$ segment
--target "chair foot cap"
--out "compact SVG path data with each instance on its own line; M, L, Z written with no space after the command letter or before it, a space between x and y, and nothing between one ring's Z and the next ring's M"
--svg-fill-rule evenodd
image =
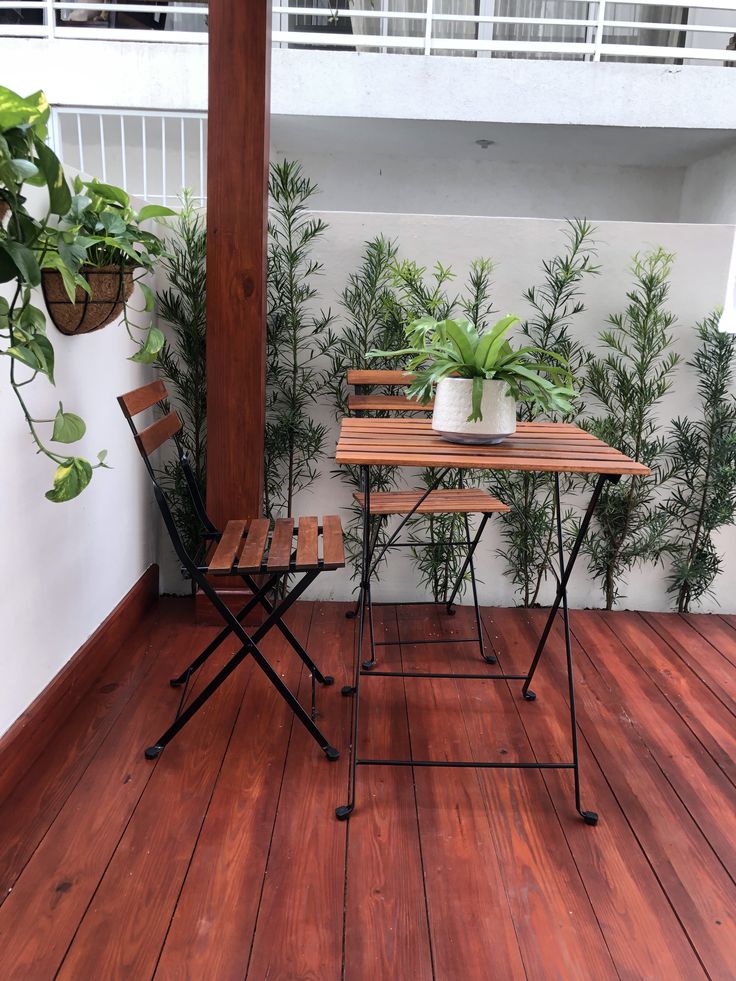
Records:
M347 697L355 694L356 689L355 686L347 685L342 687L341 691L341 695Z
M455 616L456 615L456 611L455 607L451 605L447 605L446 609L447 615L451 616Z
M497 664L497 658L493 655L482 654L482 656L484 661L489 664Z
M335 748L331 746L326 746L323 750L329 762L335 761L339 759L340 755L339 751Z
M532 690L528 690L522 693L525 700L532 701L536 700L536 694Z
M326 687L328 687L334 684L334 677L329 675L323 677L321 684Z
M376 667L377 661L374 659L370 660L366 660L361 662L361 667L366 671L371 671Z
M145 749L144 754L146 759L151 760L156 759L160 754L163 750L164 747L161 745L155 745Z
M594 812L590 811L581 811L581 816L586 824L591 826L595 826L598 822L598 814Z
M178 678L174 679L171 679L169 682L170 687L174 688L178 688L184 685L185 681L183 680L185 679Z
M349 804L343 806L337 807L335 811L336 818L341 821L344 821L348 819L354 808L354 804Z
M356 615L356 613L354 610L350 610L345 613L345 618L349 620L355 619Z

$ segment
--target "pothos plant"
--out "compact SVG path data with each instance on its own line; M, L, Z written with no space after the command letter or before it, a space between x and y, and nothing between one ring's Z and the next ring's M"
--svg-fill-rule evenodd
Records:
M84 181L78 174L73 181L73 194L68 211L62 218L58 227L46 232L42 240L44 267L56 269L61 275L70 302L74 302L77 286L90 294L90 287L84 274L88 270L115 267L122 274L128 270L144 296L146 313L152 312L155 302L154 292L141 278L153 272L156 262L164 255L165 249L162 238L141 226L149 220L176 215L172 209L158 205L145 205L138 213L132 208L129 195L124 189L93 179ZM130 360L153 364L162 348L164 334L152 323L140 328L129 319L127 298L123 292L123 321L130 337L139 347ZM140 338L141 329L145 336Z
M52 502L62 502L74 498L89 484L94 469L105 466L106 450L100 452L94 465L84 458L64 451L65 446L80 441L87 428L80 416L64 409L61 402L53 419L39 418L31 411L24 391L40 374L54 385L54 347L46 334L46 324L44 312L32 303L33 292L41 283L41 269L49 264L48 252L58 234L51 221L65 215L71 204L72 195L58 158L45 144L49 106L42 91L25 98L4 87L0 87L0 247L0 284L8 284L9 295L0 299L0 354L8 359L9 383L22 411L37 451L55 464L53 486L45 495ZM46 188L48 198L46 215L36 219L26 208L25 184ZM77 276L69 270L73 284Z
M84 262L96 262L100 245L111 250L119 239L118 256L134 251L137 265L144 267L157 251L152 242L139 236L140 248L131 245L118 224L108 230L100 218L94 229L82 228L81 215L91 224L89 209L98 207L98 215L107 208L101 192L83 201L78 184L73 195L59 159L46 144L49 105L42 91L24 97L0 85L0 285L7 284L7 295L0 299L0 356L8 358L9 384L19 404L37 451L55 464L52 488L45 494L48 500L59 503L73 499L90 483L94 470L105 466L106 450L99 451L96 464L63 448L84 438L87 426L78 414L65 410L61 402L53 418L40 418L31 410L24 390L41 374L54 385L55 352L47 333L45 312L32 302L45 268L59 271L70 299L74 300L78 288L89 292L89 286L81 272ZM161 346L155 333L150 330L132 359L152 363ZM38 217L27 208L26 185L46 189L45 215ZM135 223L155 215L142 213L135 217ZM152 296L145 301L148 308L152 303Z

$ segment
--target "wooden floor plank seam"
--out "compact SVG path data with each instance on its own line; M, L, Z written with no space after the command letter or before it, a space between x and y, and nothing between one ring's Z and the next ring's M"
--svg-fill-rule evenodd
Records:
M698 679L736 720L736 702L707 671L700 673L696 664L691 663L688 652L675 643L667 636L658 620L646 614L639 612L638 616L651 630L655 632L662 642ZM707 642L717 657L718 661L723 661L725 666L730 664L718 648ZM700 638L701 634L685 620L689 630L691 630Z
M295 725L295 720L292 714L289 721L289 730L286 742L286 751L283 758L284 762L279 779L279 786L270 834L268 847L264 863L264 869L259 892L258 905L258 912L254 922L249 944L248 956L243 981L248 979L258 925L261 905L269 864L282 796L288 758ZM309 622L307 628L307 649L309 649L309 635L311 631L314 615L314 603L311 603ZM303 665L300 669L299 678L296 688L296 695L299 699L303 679L305 674Z
M673 711L689 729L693 736L713 760L736 790L736 767L732 767L733 772L729 773L720 760L714 755L712 747L704 738L702 733L693 728L693 724L676 705L666 687L662 686L657 672L650 671L632 649L626 641L622 631L614 631L613 627L605 617L602 621L617 641L620 649L625 649L631 658L638 666L642 672L671 706ZM693 669L687 663L682 660L670 646L666 645L678 662L683 665L687 677L695 680L709 697L715 697ZM716 699L719 704L727 711L720 700ZM729 763L735 762L729 758ZM643 618L639 618L644 623Z
M560 810L551 789L548 777L548 771L542 770L541 774L545 789L558 822L562 836L567 846L572 861L577 871L581 885L588 899L589 904L598 924L604 943L611 957L611 961L619 975L616 959L597 911L593 897L586 883L585 878L565 832L565 828ZM539 762L540 756L535 747L535 741L528 731L518 699L518 692L512 688L512 682L508 680L502 683L513 704L518 718L526 736L529 748L534 759ZM496 654L499 673L504 673L501 665L502 657L501 652L497 650L493 643L486 621L482 619L482 626L488 643ZM578 739L585 739L584 735L578 725ZM513 682L518 686L520 682ZM573 755L571 746L570 755Z
M120 831L115 845L111 849L107 860L100 874L96 885L92 891L78 920L76 927L71 935L64 954L60 960L56 974L60 973L73 946L76 938L100 888L107 872L115 857L118 848L125 834L155 771L159 760L153 760L147 769L147 773L135 803L131 808L128 817ZM193 653L196 647L196 643L193 638L188 645L188 653ZM140 690L145 680L145 676L138 686Z
M173 922L197 849L212 801L218 786L226 758L228 754L246 695L253 681L254 665L251 658L251 663L247 665L252 669L247 674L240 702L234 716L230 732L221 758L217 770L217 775L212 785L208 801L192 846L191 854L173 904L168 924L164 933L152 973L151 978L155 977ZM186 702L182 706L182 711L186 706ZM243 672L243 664L239 670Z
M645 857L685 936L707 977L711 976L703 956L676 904L673 900L652 858L628 812L610 776L604 763L600 760L593 744L589 743L591 752L613 797L619 806L633 835ZM602 677L594 660L580 643L575 633L573 617L572 624L572 631L580 650L584 651L586 659L590 664L592 668L601 679L601 683L608 687ZM648 756L662 774L661 768L643 738L642 744ZM680 798L671 786L670 782L666 779L666 784L680 803Z

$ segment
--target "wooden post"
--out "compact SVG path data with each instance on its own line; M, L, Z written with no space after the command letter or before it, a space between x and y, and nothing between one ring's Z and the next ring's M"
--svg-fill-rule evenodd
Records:
M261 514L264 465L267 199L270 97L271 0L209 0L208 206L207 211L207 364L208 406L207 505L218 527L229 518L248 518Z
M262 513L264 469L266 325L266 268L270 94L271 0L209 0L208 194L207 215L207 508L219 528L230 518L250 518ZM218 589L237 606L245 593L242 582L218 580ZM208 621L207 604L198 603L197 618Z

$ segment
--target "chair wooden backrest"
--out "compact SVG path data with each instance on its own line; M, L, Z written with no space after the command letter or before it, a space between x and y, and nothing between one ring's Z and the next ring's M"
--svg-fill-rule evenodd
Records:
M118 397L118 402L129 425L154 487L155 497L176 552L187 568L194 562L194 558L188 555L184 547L182 537L175 522L164 493L150 459L151 455L171 438L175 442L178 458L195 511L202 526L203 540L210 538L217 534L217 529L207 513L204 501L187 455L178 438L183 423L177 413L169 407L169 394L163 381L159 379ZM155 406L161 410L162 415L143 429L137 429L135 417Z
M405 388L414 378L413 374L400 370L375 370L349 369L347 373L347 384L355 388L355 394L348 395L348 407L350 411L358 413L369 411L394 411L431 412L434 404L430 401L424 406L403 394L371 394L371 388Z

